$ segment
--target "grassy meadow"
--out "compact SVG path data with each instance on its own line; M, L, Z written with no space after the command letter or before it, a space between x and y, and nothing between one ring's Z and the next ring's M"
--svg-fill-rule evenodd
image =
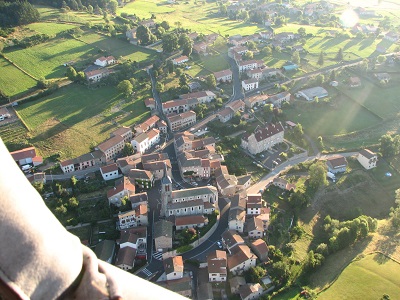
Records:
M109 137L109 133L122 125L131 125L148 116L148 111L144 105L142 95L135 95L134 99L127 101L119 95L114 87L104 87L94 90L78 85L73 85L65 89L61 89L40 101L23 104L17 107L18 113L29 129L29 141L37 147L44 157L59 154L61 159L75 157L89 151L91 146L96 145Z
M1 89L6 95L11 97L13 96L17 96L22 93L36 86L36 81L11 64L6 60L0 56L0 70L1 68L0 77L0 85Z
M150 18L153 13L156 14L157 20L159 22L165 20L169 22L171 26L176 27L178 22L181 27L206 34L213 32L221 34L222 36L239 34L248 35L264 29L264 27L240 21L230 20L226 18L222 18L217 15L218 7L215 2L197 2L197 5L193 2L180 2L175 5L170 5L165 1L152 0L148 1L141 0L129 3L117 11L118 14L124 12L126 13L135 14L139 17L144 18Z
M318 299L322 300L327 299L331 300L338 299L379 299L384 294L388 294L392 300L400 298L400 277L395 275L400 273L400 264L380 254L371 254L351 263L342 273L335 283L325 291L318 295Z
M39 22L37 23L33 23L25 26L25 27L38 33L50 35L48 36L54 36L59 33L63 31L77 27L76 25L67 24L49 23L43 22Z
M64 77L66 69L63 65L64 64L71 61L80 61L85 60L90 61L100 54L96 51L93 47L75 39L63 38L61 39L55 39L26 49L8 50L3 51L5 56L10 59L27 72L37 78L45 77L47 79Z

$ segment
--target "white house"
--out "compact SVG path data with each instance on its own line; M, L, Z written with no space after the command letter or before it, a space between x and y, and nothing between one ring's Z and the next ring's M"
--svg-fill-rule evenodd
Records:
M264 290L260 283L251 283L253 284L248 284L240 286L239 289L239 293L241 300L249 300L258 299L262 294Z
M357 159L362 166L366 169L368 170L376 167L376 164L378 159L376 153L373 152L368 149L364 149L360 151L357 157Z
M337 156L329 158L326 163L328 168L328 171L335 174L338 173L342 173L346 171L347 167L347 162L346 158L340 155L337 155Z
M116 163L112 163L114 164L107 165L100 168L100 171L102 176L105 181L115 179L119 177L120 176L119 174L118 167Z
M262 203L262 198L261 194L250 194L252 195L248 195L247 202L247 214L250 215L259 215L261 211Z
M182 256L176 256L174 257L170 257L163 260L164 269L165 271L167 280L173 280L183 278L183 274L184 266Z
M251 218L248 218L246 222L247 223L247 227L248 237L252 239L255 239L262 238L264 234L264 229L262 220L259 219L255 217Z
M249 91L255 89L257 89L259 85L259 83L258 79L254 78L250 78L252 79L243 80L242 83L242 87L245 91Z
M217 250L216 250L212 252L207 256L207 263L209 279L209 282L225 282L227 279L227 256L225 251Z
M229 230L233 230L238 232L243 233L246 216L246 211L239 208L235 208L233 209L231 208L229 212L228 221L228 226Z
M172 60L174 65L179 65L189 61L189 58L186 56L181 56Z
M137 151L138 152L143 153L145 152L153 146L159 143L160 141L160 131L157 129L153 128L146 132L143 132L134 137L132 141L131 142L133 149Z
M256 259L257 259L256 255L252 253L250 249L247 245L241 244L242 245L237 245L231 249L231 253L232 253L228 258L228 267L229 271L236 275L240 274L249 269L256 266Z
M148 209L147 204L140 204L133 210L118 214L118 220L117 224L119 229L121 230L133 227L143 226L147 226L148 224Z
M99 58L94 62L94 64L103 67L107 67L105 66L111 65L116 63L116 59L112 56L106 56L108 57L103 56Z

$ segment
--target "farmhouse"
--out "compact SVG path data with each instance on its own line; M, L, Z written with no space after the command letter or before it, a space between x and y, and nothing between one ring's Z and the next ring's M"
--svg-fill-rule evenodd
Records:
M347 167L347 162L346 158L340 155L333 157L328 159L326 163L328 168L328 171L335 174L338 173L342 173L346 171Z
M284 129L281 123L275 123L277 124L270 123L263 126L265 127L257 126L253 133L250 134L246 132L242 137L241 142L241 147L247 150L254 155L269 149L275 145L283 142L284 134Z
M95 59L97 60L93 63L96 65L103 67L105 67L109 65L115 64L117 62L115 58L112 56L106 56L108 57L103 56L102 57Z
M36 166L42 163L43 161L42 157L36 155L36 149L33 147L30 147L11 152L10 153L15 162L20 166L23 166L29 164Z
M179 65L189 61L189 58L186 56L181 56L172 60L174 65Z
M310 88L302 90L296 93L296 97L302 97L306 99L307 101L311 101L315 99L316 97L320 99L328 96L328 92L322 87L312 87L314 88Z
M86 78L89 83L99 82L102 78L106 77L110 74L110 70L108 69L98 69L90 71L85 71L84 73Z
M378 159L376 153L373 152L368 149L362 149L358 154L357 159L364 168L368 170L376 167L377 159Z

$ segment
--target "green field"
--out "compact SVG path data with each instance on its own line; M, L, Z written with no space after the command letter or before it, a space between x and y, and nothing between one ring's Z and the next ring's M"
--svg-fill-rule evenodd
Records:
M353 89L350 89L343 84L340 88L345 94L350 96L354 100L363 105L384 119L396 116L400 111L400 103L398 95L400 94L400 86L395 86L387 88L382 88L372 83L367 80L362 80L362 87Z
M39 33L46 34L50 36L54 36L59 33L66 30L77 27L76 26L76 25L65 24L49 23L44 22L41 22L37 23L33 23L26 26L25 27L31 30L33 30Z
M74 23L85 24L89 22L93 24L100 23L104 22L103 16L92 14L92 15L86 12L80 11L73 11L63 12L59 9L51 7L39 5L34 5L40 13L41 20L58 22L58 21Z
M97 145L109 137L109 133L118 127L117 122L121 125L131 125L148 116L148 112L142 101L144 95L135 95L136 98L127 102L118 95L114 87L106 87L92 90L80 85L73 85L67 88L61 89L55 93L39 101L24 104L16 108L19 114L29 128L30 142L38 148L44 157L59 154L61 159L76 157L89 151L91 146Z
M0 70L1 68L0 77L0 89L8 96L15 96L20 94L36 86L36 81L11 64L7 61L4 58L0 57Z
M95 33L88 33L79 38L81 40L91 45L92 47L106 51L107 53L116 57L116 58L121 57L134 61L141 62L145 61L150 62L156 58L157 52L153 50L151 50L134 45L121 40Z
M391 299L400 299L400 277L396 275L400 274L400 265L397 263L380 254L372 254L350 264L341 274L331 287L319 294L318 299L322 300L327 299L331 300L338 299L342 300L347 299L380 299L383 294L388 294Z
M320 135L324 136L329 135L337 135L344 134L359 130L376 125L381 121L380 119L358 104L346 99L337 100L331 104L315 103L296 102L294 106L287 108L284 112L288 120L301 123L306 133L315 137Z
M41 44L25 49L20 49L12 51L4 51L4 55L13 61L26 71L37 78L45 77L47 79L64 77L66 69L62 64L72 61L93 60L98 54L96 50L92 47L74 39L55 39L45 43Z
M180 22L181 27L200 33L205 33L205 34L213 32L223 35L233 35L237 34L248 35L264 29L264 27L251 23L247 23L240 21L230 20L227 18L221 18L216 15L218 11L218 7L215 2L197 2L197 4L188 1L173 5L168 5L166 1L161 2L157 0L153 0L147 1L141 0L129 3L118 10L118 13L127 12L125 13L135 14L139 17L144 18L150 18L152 13L156 14L157 19L155 20L158 22L165 20L169 22L171 26L176 27L175 23Z

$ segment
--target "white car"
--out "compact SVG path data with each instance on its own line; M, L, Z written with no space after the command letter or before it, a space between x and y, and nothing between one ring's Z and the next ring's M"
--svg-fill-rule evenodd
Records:
M222 245L221 241L217 241L217 246L218 244L219 249L222 249Z

